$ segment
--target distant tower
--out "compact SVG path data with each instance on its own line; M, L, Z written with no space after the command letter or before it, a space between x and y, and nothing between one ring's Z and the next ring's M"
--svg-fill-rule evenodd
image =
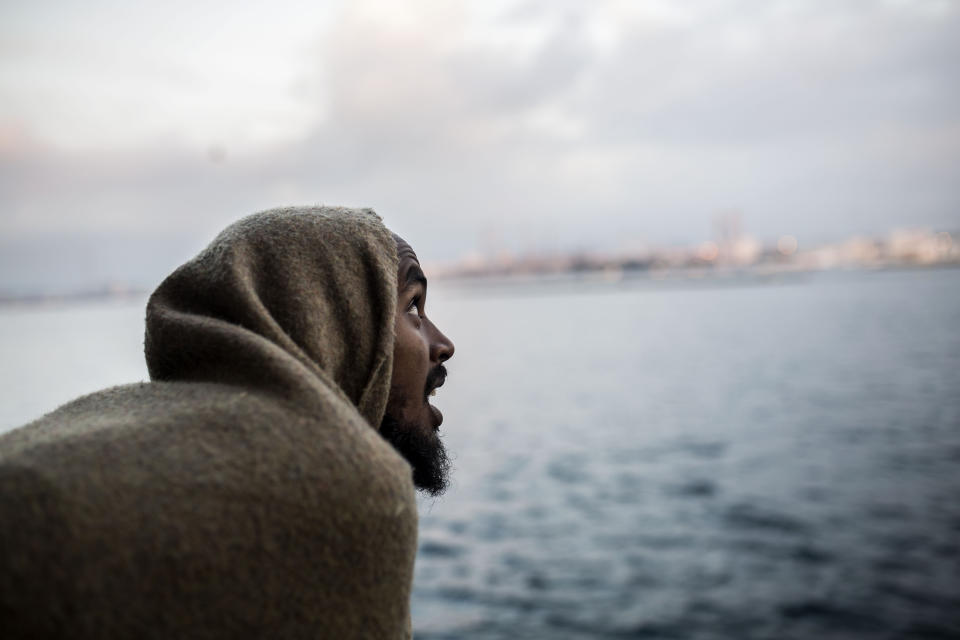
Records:
M713 220L715 237L720 250L719 255L722 260L727 261L731 258L734 249L741 239L742 235L742 220L740 212L736 210L733 210L717 214Z

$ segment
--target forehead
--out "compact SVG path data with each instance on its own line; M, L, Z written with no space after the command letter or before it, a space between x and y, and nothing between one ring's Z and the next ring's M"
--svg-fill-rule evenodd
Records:
M412 264L420 265L418 258L412 247L402 238L394 234L394 238L397 246L398 264L398 269L401 274Z
M395 234L393 235L397 245L398 265L398 289L402 290L408 286L416 282L420 282L425 286L426 282L421 269L418 258L412 247L403 239Z

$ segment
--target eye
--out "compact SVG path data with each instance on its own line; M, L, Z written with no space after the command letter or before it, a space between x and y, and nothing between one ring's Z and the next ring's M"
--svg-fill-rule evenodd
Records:
M420 296L415 296L409 303L407 308L406 313L419 317L422 315L421 308L422 303Z

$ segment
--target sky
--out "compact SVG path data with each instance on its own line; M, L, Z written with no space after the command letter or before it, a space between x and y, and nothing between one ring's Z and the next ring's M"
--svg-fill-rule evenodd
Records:
M112 0L0 2L0 292L61 291L113 283L151 287L236 218L271 206L320 203L373 207L429 261L451 261L473 252L594 250L694 244L711 237L717 217L737 211L745 231L766 242L791 233L805 246L900 228L960 229L960 4L951 0L702 0L482 1L214 2L204 0L133 3Z

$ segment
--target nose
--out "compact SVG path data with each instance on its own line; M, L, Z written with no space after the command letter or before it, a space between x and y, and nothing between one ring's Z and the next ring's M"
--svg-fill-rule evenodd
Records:
M436 326L431 323L433 334L431 342L431 360L441 363L451 358L454 355L455 347L451 340L444 335Z

